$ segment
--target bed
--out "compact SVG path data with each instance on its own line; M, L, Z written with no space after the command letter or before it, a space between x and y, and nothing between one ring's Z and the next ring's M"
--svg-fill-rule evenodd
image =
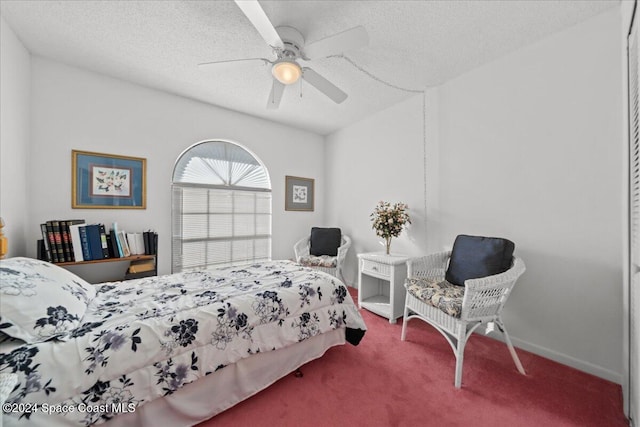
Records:
M289 261L273 261L244 266L188 272L136 280L91 285L66 270L52 264L28 258L12 258L0 261L0 373L17 374L17 383L3 407L5 426L91 425L105 422L109 425L191 425L207 419L258 392L305 363L321 356L330 347L348 342L356 346L366 332L366 327L344 284L328 274L303 267Z

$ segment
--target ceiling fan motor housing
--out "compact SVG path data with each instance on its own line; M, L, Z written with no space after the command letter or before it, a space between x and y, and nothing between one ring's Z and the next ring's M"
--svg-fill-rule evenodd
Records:
M278 52L278 57L281 58L296 59L302 57L302 54L305 43L304 37L302 35L297 29L289 26L275 27L277 32L284 44L284 49L280 52Z

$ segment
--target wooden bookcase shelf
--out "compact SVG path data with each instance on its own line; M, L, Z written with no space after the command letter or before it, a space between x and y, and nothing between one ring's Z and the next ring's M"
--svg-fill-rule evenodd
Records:
M133 255L128 257L114 258L74 262L64 262L55 264L72 272L90 283L95 284L105 282L120 281L153 276L157 275L157 255ZM139 261L146 261L151 259L154 263L154 269L137 273L129 273L129 269L132 263Z
M126 233L122 231L117 231L116 222L108 234L104 223L87 224L83 218L72 220L50 220L39 225L43 239L39 239L37 245L38 259L46 260L77 275L88 282L93 284L106 282L121 281L157 275L158 267L157 248L158 234L149 230L136 233ZM114 257L118 254L136 254L124 257ZM70 261L76 259L80 261Z
M143 260L152 260L156 258L156 255L133 255L128 257L112 258L101 259L85 261L73 262L69 262L55 263L55 265L62 266L67 266L80 265L100 263L117 262L127 261L129 262Z

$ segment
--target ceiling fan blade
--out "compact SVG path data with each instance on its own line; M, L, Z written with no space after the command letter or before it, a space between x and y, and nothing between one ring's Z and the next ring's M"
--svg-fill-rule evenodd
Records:
M344 31L309 44L304 49L304 55L309 59L321 58L341 54L347 51L368 45L369 41L368 33L364 27L360 26Z
M198 67L205 68L211 66L226 64L236 64L244 62L255 61L261 61L266 64L272 62L265 58L247 58L243 59L226 60L206 62L198 64Z
M268 100L267 107L269 109L276 109L279 107L285 86L281 82L274 78L270 95Z
M348 96L346 93L313 70L305 67L303 70L303 79L313 86L332 100L338 104L343 102Z
M284 44L277 32L257 0L234 0L237 5L253 25L269 46L280 49L284 48Z

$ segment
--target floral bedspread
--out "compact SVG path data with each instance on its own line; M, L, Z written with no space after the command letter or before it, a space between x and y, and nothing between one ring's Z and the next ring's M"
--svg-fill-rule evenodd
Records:
M86 409L69 411L61 416L75 424L89 425L107 420L119 412L126 412L158 397L170 394L182 386L253 354L282 348L337 328L346 328L360 338L366 327L344 284L329 275L285 261L272 261L249 266L191 272L97 285L97 295L90 303L80 326L60 339L34 344L7 339L0 343L0 372L17 373L20 381L7 400L13 406L12 413L6 415L27 425L36 417L42 416L43 404L50 412L53 405Z

